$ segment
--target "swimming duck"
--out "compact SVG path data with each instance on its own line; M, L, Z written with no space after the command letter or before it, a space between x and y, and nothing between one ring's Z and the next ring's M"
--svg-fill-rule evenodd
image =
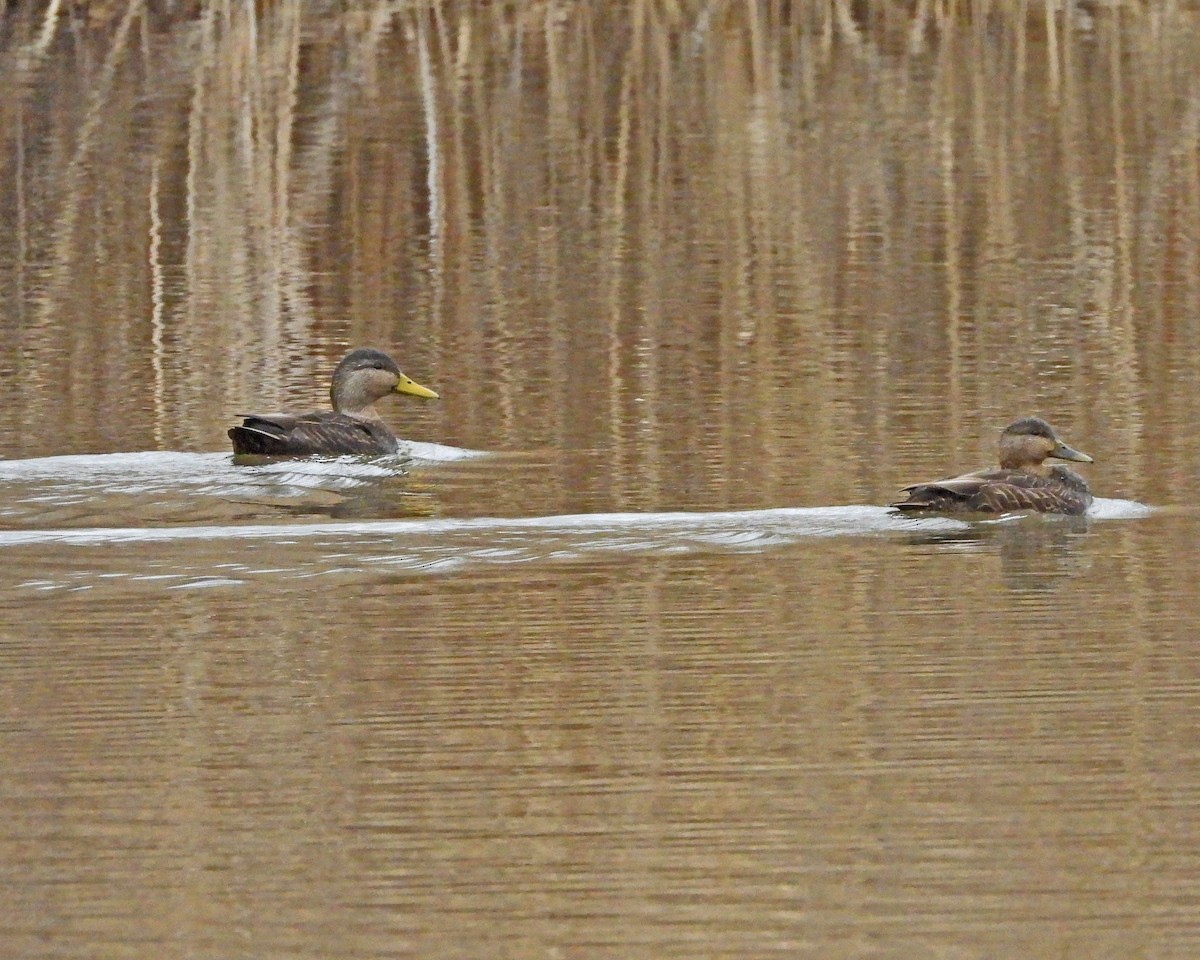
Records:
M888 505L903 511L983 512L992 513L1027 510L1049 513L1080 515L1086 511L1093 498L1085 479L1063 465L1048 466L1043 462L1048 458L1090 463L1093 458L1071 448L1061 441L1047 422L1037 417L1025 417L1008 425L1001 434L999 445L999 467L938 481L914 484L902 489L908 498Z
M244 415L243 423L228 430L235 454L285 456L362 454L379 455L394 453L398 448L397 440L374 409L374 403L391 392L436 400L440 395L405 376L387 354L372 348L359 348L348 353L338 364L333 372L330 393L332 409L302 414Z

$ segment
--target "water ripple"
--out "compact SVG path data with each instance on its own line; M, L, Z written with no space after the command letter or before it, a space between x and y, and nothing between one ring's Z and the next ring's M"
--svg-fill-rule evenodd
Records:
M973 522L946 517L911 518L874 505L698 513L611 513L522 518L458 518L392 521L20 530L0 531L0 549L36 548L53 551L55 576L28 577L17 587L32 590L70 589L105 580L160 584L169 589L237 586L264 579L293 579L376 571L443 572L467 567L574 561L616 556L673 555L694 552L752 553L779 550L817 537L892 537L944 543L960 549L1025 524L1034 540L1039 531L1081 533L1092 520L1131 519L1148 515L1151 509L1130 501L1098 501L1093 517L1081 518L1018 516ZM87 551L71 561L71 550Z

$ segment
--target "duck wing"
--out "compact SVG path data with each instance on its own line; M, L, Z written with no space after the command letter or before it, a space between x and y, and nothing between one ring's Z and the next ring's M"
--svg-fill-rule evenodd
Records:
M348 454L375 455L394 453L397 449L397 440L382 423L328 411L320 411L301 415L281 414L259 415L244 415L243 424L231 428L228 432L235 454L250 454L271 456L342 455Z
M888 505L903 511L927 510L932 511L997 513L1028 510L1048 513L1083 514L1091 503L1092 497L1084 480L1071 472L1069 479L1056 470L1047 478L1017 470L998 469L975 472L948 479L911 485L901 489L907 495L906 499Z

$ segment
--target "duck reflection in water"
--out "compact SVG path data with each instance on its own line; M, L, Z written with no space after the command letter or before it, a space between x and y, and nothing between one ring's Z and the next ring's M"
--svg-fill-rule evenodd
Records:
M994 557L999 567L984 566L996 575L984 578L1001 583L1008 590L1019 593L1039 594L1051 591L1064 581L1089 569L1092 561L1089 553L1077 549L1082 539L1088 535L1091 524L1086 516L1027 513L1003 518L983 519L953 529L915 530L903 541L918 549L928 547L940 554L950 551Z
M1092 457L1073 449L1061 441L1046 421L1036 417L1025 417L1010 424L1003 430L999 443L999 466L943 480L913 484L902 489L907 498L888 505L906 513L924 512L977 513L992 514L1017 511L1080 515L1085 513L1093 498L1086 480L1066 466L1045 464L1049 458L1087 463L1092 462Z
M271 456L347 455L384 455L398 452L398 441L374 409L375 402L393 392L435 400L440 395L405 376L391 357L376 349L360 348L352 351L341 360L333 372L330 393L332 409L299 414L245 414L243 423L228 430L235 454Z

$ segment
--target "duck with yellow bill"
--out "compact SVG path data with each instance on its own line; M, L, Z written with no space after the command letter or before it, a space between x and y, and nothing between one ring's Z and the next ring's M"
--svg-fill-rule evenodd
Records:
M243 415L243 422L228 431L235 453L270 456L347 455L385 455L397 452L399 442L375 410L375 403L387 395L395 393L436 400L439 394L404 375L391 357L376 348L358 348L347 354L338 364L333 372L330 391L332 409L298 414L288 413Z

